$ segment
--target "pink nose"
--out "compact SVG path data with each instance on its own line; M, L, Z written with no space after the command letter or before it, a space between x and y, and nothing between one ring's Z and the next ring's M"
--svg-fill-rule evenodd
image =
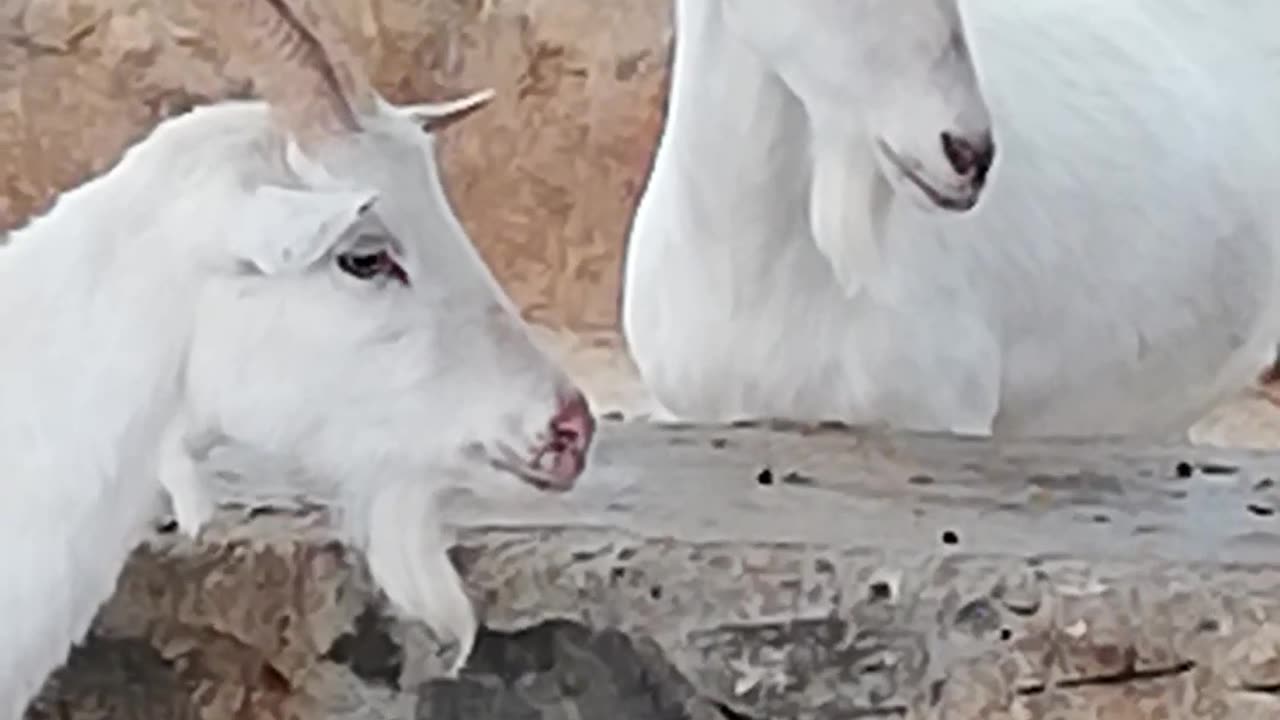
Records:
M566 490L571 488L584 468L588 451L594 436L596 421L585 397L580 391L574 391L562 400L560 407L549 423L550 436L546 444L538 453L536 465L544 470L554 485L551 489Z

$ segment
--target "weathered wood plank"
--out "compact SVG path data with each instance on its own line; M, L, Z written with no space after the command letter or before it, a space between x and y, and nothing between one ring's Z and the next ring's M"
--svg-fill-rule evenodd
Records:
M601 526L688 541L810 542L922 551L936 549L947 529L959 535L956 551L1023 555L1064 553L1077 557L1264 562L1274 561L1280 548L1280 522L1270 513L1280 509L1280 455L1173 445L1159 448L1116 441L1052 441L1000 443L944 436L909 435L784 425L700 429L636 424L606 427L590 474L570 497L525 497L516 502L459 503L458 517L464 522ZM767 468L772 484L761 484L760 474Z
M449 502L461 536L454 553L491 630L463 683L498 698L514 692L543 718L593 717L586 691L565 690L566 677L616 688L617 656L585 663L587 640L557 641L557 651L497 653L494 634L555 626L622 633L646 659L639 676L664 676L666 711L628 711L622 699L613 706L636 717L715 717L723 711L757 718L1271 718L1280 717L1280 501L1280 458L1256 452L1105 442L990 442L981 440L798 427L685 428L605 423L592 469L575 492L561 498L514 491L502 498L459 494ZM375 705L398 717L462 718L437 700L446 684L430 679L444 666L422 628L389 620L354 553L339 545L319 514L228 513L199 546L163 537L136 553L117 595L96 626L102 638L143 638L164 658L193 657L186 681L211 697L235 697L253 718L306 706L310 717L366 717ZM369 661L333 649L373 617L388 628L385 655L399 658L386 688L367 679ZM260 687L265 667L277 686L239 695L227 689ZM511 657L544 658L515 674Z

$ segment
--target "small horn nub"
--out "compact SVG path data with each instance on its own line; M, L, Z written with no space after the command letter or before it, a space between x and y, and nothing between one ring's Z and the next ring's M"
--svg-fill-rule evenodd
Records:
M234 59L248 66L259 95L268 102L287 128L299 137L357 131L360 127L359 115L372 107L370 88L343 43L329 38L323 13L312 23L301 13L301 0L202 0L220 42Z

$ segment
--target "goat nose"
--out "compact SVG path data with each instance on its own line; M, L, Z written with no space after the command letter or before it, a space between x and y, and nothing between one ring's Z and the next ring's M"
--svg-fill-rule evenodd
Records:
M592 443L596 427L596 421L585 396L576 390L563 398L557 411L549 423L551 438L547 450L551 453L550 465L547 469L552 478L564 489L568 489L584 469L587 453Z
M978 184L983 182L993 163L995 150L995 145L990 132L984 132L968 138L944 130L941 134L941 142L944 154L956 173L962 176L971 176L973 181Z
M551 421L551 429L554 436L568 447L584 452L588 449L594 436L596 421L585 396L579 391L573 391L561 404L558 411Z

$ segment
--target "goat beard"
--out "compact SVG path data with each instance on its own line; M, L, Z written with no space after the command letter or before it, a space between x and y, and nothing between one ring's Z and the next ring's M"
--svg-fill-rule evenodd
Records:
M367 512L360 514L367 525L347 528L361 541L373 579L399 611L414 619L423 621L442 641L456 643L456 655L447 673L454 678L469 659L479 625L475 611L458 572L447 554L452 539L439 510L439 489L418 478L380 484L368 502Z
M810 224L815 243L830 265L835 278L847 297L852 298L865 291L879 272L883 261L881 240L893 195L890 185L877 166L866 138L852 136L839 139L818 136L815 140L810 193Z
M364 553L372 579L400 614L425 623L442 643L456 643L456 657L446 672L455 677L471 655L480 623L461 578L447 554L453 539L441 513L442 483L427 481L420 472L378 473L355 486L321 482L301 468L281 458L239 444L227 444L212 452L202 468L208 491L222 503L234 503L249 507L292 507L311 504L334 511L343 535Z

